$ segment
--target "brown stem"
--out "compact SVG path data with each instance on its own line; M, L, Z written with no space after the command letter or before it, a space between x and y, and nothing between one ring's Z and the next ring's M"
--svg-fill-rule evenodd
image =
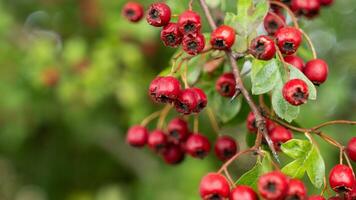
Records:
M313 55L313 59L317 59L317 54L314 46L312 42L310 37L301 29L298 30L303 34L303 35L306 39L309 46L311 50Z
M228 166L236 159L242 155L247 154L245 153L249 153L256 150L254 149L256 148L251 148L247 149L243 151L241 151L237 153L231 158L223 164L221 168L219 169L218 173L220 173L226 169L227 169Z
M326 122L311 128L312 131L319 130L319 129L324 127L327 126L332 125L341 124L356 125L356 121L342 120L336 120L332 121Z
M146 126L154 119L158 117L159 116L160 116L161 111L156 111L158 112L155 112L146 117L143 121L142 119L141 125L145 127Z

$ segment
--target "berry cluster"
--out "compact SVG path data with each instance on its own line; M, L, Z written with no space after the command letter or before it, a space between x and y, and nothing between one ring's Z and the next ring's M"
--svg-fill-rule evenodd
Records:
M330 6L333 2L333 0L277 0L284 3L289 6L289 8L293 11L295 15L300 16L304 16L308 18L312 18L317 16L319 13L322 6Z

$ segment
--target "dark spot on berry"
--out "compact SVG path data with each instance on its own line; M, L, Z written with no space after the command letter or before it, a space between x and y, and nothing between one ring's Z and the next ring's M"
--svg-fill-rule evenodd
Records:
M134 14L136 14L134 10L131 9L127 9L129 10L126 10L125 15L129 17L132 17L136 15Z
M206 156L206 152L204 150L200 149L195 151L195 155L199 158L204 158Z
M170 34L166 36L166 39L168 43L174 44L176 41L176 37L172 34Z
M155 9L151 9L149 13L149 15L152 19L156 19L159 18L159 12Z
M258 55L259 54L260 54L264 53L265 49L265 43L260 41L257 41L257 45L256 43L255 49Z
M230 85L228 84L225 84L221 85L221 92L224 94L229 94L231 90Z
M222 199L219 195L215 194L212 195L212 196L207 199L210 200L221 200Z
M158 98L160 102L165 103L170 102L170 98L164 95L162 95Z
M224 149L223 154L225 158L231 158L229 157L233 156L233 152L227 149Z
M184 31L187 32L194 32L196 28L194 24L188 22L184 27Z
M256 120L253 120L252 125L253 128L257 128L257 124Z
M302 92L301 88L297 88L297 90L293 95L294 99L298 101L305 101L306 99L306 94L303 92Z
M265 189L273 193L275 192L277 188L276 189L276 184L273 182L268 182L268 183L265 187Z
M294 51L295 50L294 45L294 43L290 42L285 42L283 45L283 49L286 51Z
M214 42L214 46L217 48L222 48L226 47L225 41L221 39L216 39Z
M277 30L279 28L278 23L274 20L273 20L268 23L268 27L273 30Z
M296 195L293 195L289 197L286 198L286 200L301 200L301 199L298 195L294 194Z
M175 139L179 140L180 139L180 135L178 131L177 130L173 130L170 132L170 136L171 136Z
M350 188L346 188L345 186L341 186L336 188L335 188L338 192L339 193L349 192L350 190Z
M196 50L198 46L198 44L194 41L192 41L188 43L188 49L191 50Z

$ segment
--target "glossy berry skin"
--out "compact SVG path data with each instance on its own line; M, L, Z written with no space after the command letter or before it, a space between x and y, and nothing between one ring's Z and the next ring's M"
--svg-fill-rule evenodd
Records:
M161 130L155 130L151 132L148 137L148 141L147 143L149 148L156 152L160 152L166 147L167 143L167 135Z
M311 196L307 199L310 200L327 200L325 198L319 195L312 195L314 196Z
M346 166L347 165L338 164L330 171L329 178L329 182L330 186L334 191L339 193L344 192L350 192L352 189L355 183L355 178L350 167Z
M252 40L249 48L249 52L256 58L262 60L269 60L273 58L275 56L276 50L275 44L273 40L268 36L261 35L263 36L259 36Z
M315 59L306 63L305 67L303 70L303 72L308 79L316 85L320 85L324 83L327 79L328 75L328 65L324 60L320 59Z
M224 25L223 25L219 27L212 32L211 37L210 43L211 43L213 49L223 50L227 50L231 48L235 41L235 31L232 27Z
M269 119L266 119L266 127L269 132L273 130L277 125L276 123Z
M307 198L307 190L303 182L297 179L291 179L289 182L288 187L287 196L286 194L285 200L306 200Z
M183 50L187 53L191 55L196 55L198 54L204 49L205 45L205 39L203 35L199 33L194 36L190 35L185 35L182 42Z
M204 200L224 200L228 198L229 198L230 190L229 184L225 177L220 174L216 173L209 173L203 177L200 183L199 189L201 198Z
M202 89L196 87L192 87L194 88L190 88L195 92L196 96L197 105L193 110L194 113L198 113L200 112L207 106L208 102L207 97L205 93Z
M299 47L302 41L302 33L297 29L293 27L283 27L279 29L278 30L275 35L276 41L276 43L279 49L283 54L290 55L295 53Z
M272 12L270 11L266 16L264 19L264 27L266 31L269 35L274 36L276 32L279 28L284 27L286 23L285 17L282 15L284 14Z
M292 0L291 3L291 10L298 15L304 15L309 18L311 18L317 15L318 15L320 8L320 0Z
M128 19L129 21L133 22L137 22L139 21L143 18L144 12L143 6L139 3L135 2L127 2L124 6L122 11L122 15Z
M171 10L167 4L163 3L154 3L150 5L150 6L147 13L146 19L149 24L156 27L162 27L166 25L170 22L171 16Z
M175 109L178 110L176 111L185 115L188 115L192 113L195 108L196 110L196 108L198 104L196 92L190 88L189 88L182 90L180 94L174 103Z
M132 126L128 131L126 137L126 142L132 146L137 147L142 147L146 145L148 139L148 135L149 135L148 131L145 127L138 125L134 125L136 126Z
M228 200L257 200L259 199L256 193L253 189L248 186L237 186L237 187L233 189L230 193L230 199Z
M298 69L303 72L303 71L305 64L302 58L299 57L295 55L290 55L285 57L284 56L284 61L290 64Z
M263 175L259 178L258 183L258 190L260 195L264 198L270 200L280 200L284 199L285 195L287 194L288 188L288 180L286 176L280 172L276 171L275 172L271 172Z
M178 19L178 25L180 32L184 35L193 35L193 36L200 32L201 28L201 18L199 14L193 11L186 11L180 15Z
M348 143L346 150L348 156L352 161L356 162L356 137L353 137L353 139L352 137Z
M175 118L169 122L167 129L168 129L169 141L174 142L172 143L178 144L185 141L188 137L190 133L189 132L188 125L186 121L180 118Z
M284 99L292 105L297 106L301 105L307 102L309 95L309 91L308 86L303 80L299 79L293 79L284 84L282 92Z
M333 4L334 0L319 0L320 4L323 6L331 6L329 5Z
M149 89L149 94L154 101L160 103L170 103L176 100L179 95L181 90L180 82L175 77L171 76L167 76L165 77L156 77L151 83Z
M204 135L197 133L193 134L187 139L185 146L185 149L186 153L187 153L193 157L202 159L207 156L210 151L211 146L209 141Z
M222 161L226 161L236 154L238 150L238 146L236 142L233 137L227 136L220 136L216 141L214 148L215 155Z
M223 73L217 80L215 86L216 91L222 96L225 97L233 97L236 91L236 82L233 73Z
M185 154L183 150L182 150L180 146L171 144L164 149L162 155L163 159L167 164L174 165L181 163L184 159L185 158Z
M281 126L276 126L273 130L269 132L269 135L274 144L275 148L275 149L279 151L282 144L292 139L293 137L293 135L291 131Z
M182 42L183 36L181 32L180 32L178 28L177 23L169 23L168 25L164 26L164 27L161 32L161 39L163 42L165 46L172 47L178 47Z
M257 128L255 116L253 112L250 112L247 117L246 124L248 130L253 133L257 132Z

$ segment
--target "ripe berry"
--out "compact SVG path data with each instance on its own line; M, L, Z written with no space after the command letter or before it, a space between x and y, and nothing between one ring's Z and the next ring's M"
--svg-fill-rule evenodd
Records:
M291 10L297 14L298 15L305 15L305 16L310 18L315 16L318 15L320 8L320 0L292 0L291 3Z
M217 91L221 96L228 97L233 97L236 91L236 82L233 73L224 73L217 79L215 87Z
M147 143L148 137L148 131L145 127L138 125L134 126L133 126L128 130L126 138L126 142L132 146L137 147L142 147Z
M257 128L255 116L253 112L250 112L248 115L246 122L247 129L251 132L257 132Z
M283 27L279 29L278 30L275 35L276 39L276 43L279 48L279 49L283 54L290 55L295 53L300 45L302 41L302 36L301 32L297 29L293 27Z
M346 199L349 200L356 200L356 182L355 182L353 187L351 191L345 194Z
M281 145L286 142L293 138L293 135L291 131L281 126L276 126L273 130L269 132L269 135L275 146L276 150L280 150Z
M314 196L311 196L307 199L310 200L325 200L325 198L319 195L312 195Z
M277 125L275 122L269 119L266 119L266 127L269 132L273 130Z
M346 150L349 158L354 161L356 162L356 137L352 137L347 146L347 149Z
M180 95L178 97L174 103L175 108L177 111L178 112L186 115L191 114L198 104L197 99L196 92L190 88L188 88L186 89L181 91Z
M168 5L164 3L154 3L150 5L146 18L148 23L153 26L157 27L161 27L166 25L170 22L171 16L171 11Z
M175 47L179 46L182 42L183 36L179 30L177 24L175 23L170 23L164 27L161 32L161 39L163 42L165 46L171 47Z
M266 199L271 200L279 200L284 198L288 190L288 180L286 176L280 172L276 171L275 172L271 172L263 175L259 178L258 183L258 190L261 196Z
M195 92L197 104L195 108L192 110L194 113L198 113L202 111L207 105L207 97L203 90L199 88L193 87L195 88L191 88L191 90L193 90Z
M129 21L133 22L137 22L141 20L143 16L144 12L143 6L139 3L135 2L127 2L124 6L122 10L122 15L128 19Z
M292 105L297 106L298 106L307 102L309 95L309 91L308 86L303 80L299 79L293 79L289 81L284 85L282 92L284 99Z
M232 190L230 194L230 200L257 200L259 199L256 193L253 189L248 186L238 186Z
M210 147L211 148L209 140L203 135L198 133L194 133L196 134L192 134L187 140L185 145L185 149L187 153L193 157L202 159L207 156L210 151Z
M198 54L204 49L205 45L205 39L203 35L199 33L198 34L194 36L190 35L185 35L182 42L183 50L187 53L191 55L196 55Z
M249 52L256 58L262 60L269 60L273 58L275 56L276 50L274 41L269 37L267 36L259 36L252 40L249 48Z
M355 177L354 177L352 169L346 165L338 164L332 169L329 175L329 183L331 187L334 191L339 193L344 192L349 192L352 190L353 186L355 183Z
M181 163L184 160L185 156L184 151L179 147L181 146L170 144L164 149L162 154L164 161L168 164L174 165L177 164Z
M270 12L269 12L264 19L264 27L268 34L274 36L277 30L280 28L285 26L286 22L285 18L282 13Z
M157 102L160 103L168 103L172 102L179 96L181 89L180 83L179 82L176 78L171 76L166 76L168 77L158 77L153 80L150 85L149 89L149 93L152 99Z
M323 6L331 6L329 5L333 4L334 0L319 0L320 4Z
M201 19L199 14L193 11L186 11L180 15L178 19L178 26L180 31L185 35L194 35L200 32L201 28Z
M175 118L169 122L167 129L168 129L169 140L174 143L177 144L186 141L190 133L189 132L188 125L186 121L180 118Z
M338 196L334 196L332 197L331 197L327 200L344 200L344 199Z
M200 195L203 200L223 200L229 198L230 190L229 184L225 177L220 174L216 173L210 173L205 176L202 179L200 183L199 189L200 191Z
M303 71L305 64L303 60L304 59L302 59L299 57L295 55L291 55L284 57L284 61L292 65L301 71Z
M288 189L287 194L285 198L285 200L306 200L307 198L307 190L303 182L299 180L295 179L293 179L289 181Z
M316 85L319 85L325 82L328 76L328 65L324 60L320 59L315 59L306 63L305 67L304 67L303 71L306 77Z
M167 136L163 131L159 130L154 130L154 131L150 133L148 137L148 141L147 143L150 148L156 152L160 152L166 147L167 143Z
M212 48L220 50L227 50L231 48L235 41L235 30L231 27L230 26L222 25L213 31L211 35L211 39L210 42L212 46Z
M238 146L236 142L233 137L227 136L220 136L217 140L215 144L214 149L216 155L221 161L225 161L229 159L236 154L238 150Z

